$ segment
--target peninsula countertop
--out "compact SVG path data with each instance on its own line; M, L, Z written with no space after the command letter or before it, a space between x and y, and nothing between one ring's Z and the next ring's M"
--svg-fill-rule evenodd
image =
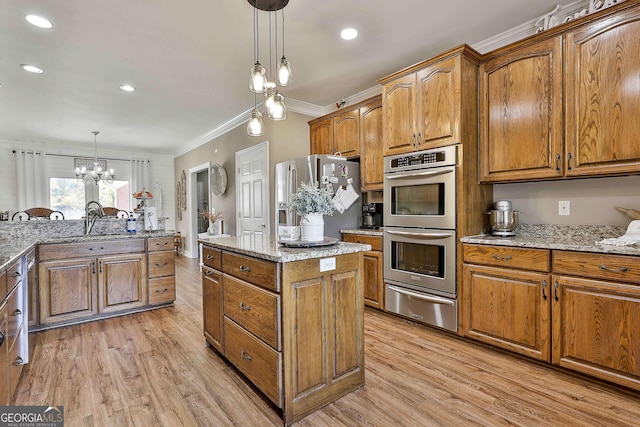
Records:
M277 244L275 236L238 236L218 238L202 238L198 240L201 244L217 248L275 262L283 263L318 258L337 256L352 253L363 252L371 250L371 246L367 244L349 243L339 241L335 244L328 246L305 248L288 248Z
M349 234L364 235L382 237L383 235L383 228L375 229L365 229L359 228L357 229L341 229L340 232L344 234Z

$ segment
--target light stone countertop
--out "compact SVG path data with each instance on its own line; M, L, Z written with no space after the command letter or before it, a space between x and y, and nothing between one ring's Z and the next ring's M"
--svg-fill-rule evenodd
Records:
M348 243L340 241L333 245L327 246L307 248L289 248L279 245L276 240L275 236L232 236L234 237L212 238L205 238L197 240L205 245L246 255L270 261L283 263L303 260L336 256L352 253L363 252L371 250L371 246L367 244Z
M340 232L344 234L350 234L365 235L382 237L383 235L383 228L378 228L380 229L341 229Z
M506 237L487 235L466 236L461 239L462 243L483 244L531 248L552 249L587 252L640 256L640 245L621 246L603 245L595 243L606 238L621 237L626 231L626 227L604 226L589 226L531 225L521 224L516 231L516 236Z

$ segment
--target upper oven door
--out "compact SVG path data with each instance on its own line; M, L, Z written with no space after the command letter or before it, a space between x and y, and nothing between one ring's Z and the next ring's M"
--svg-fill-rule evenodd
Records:
M426 168L400 172L392 172L384 174L384 226L456 229L455 201L456 171L456 166L445 166L447 167Z

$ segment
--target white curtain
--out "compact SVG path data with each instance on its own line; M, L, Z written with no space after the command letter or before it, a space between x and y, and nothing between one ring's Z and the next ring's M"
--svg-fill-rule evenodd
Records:
M150 186L150 162L147 160L131 160L131 193L141 192L143 188L147 191L152 192ZM132 206L136 207L135 200L136 199L132 199Z
M16 176L17 188L18 210L23 210L36 207L49 207L49 185L46 170L46 154L41 152L31 152L20 150L15 150L16 162Z

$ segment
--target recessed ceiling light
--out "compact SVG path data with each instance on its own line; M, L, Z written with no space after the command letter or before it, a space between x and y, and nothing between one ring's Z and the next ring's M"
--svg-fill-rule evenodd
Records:
M33 65L25 64L21 64L20 67L29 72L38 74L43 73L43 69L40 68Z
M353 28L346 28L341 31L341 37L345 40L352 40L356 38L358 34L357 30Z
M136 90L136 88L130 85L124 84L126 85L121 85L119 88L124 91L128 92L132 92Z
M42 28L49 29L53 26L51 22L47 19L41 16L30 14L25 16L25 20L35 26Z

